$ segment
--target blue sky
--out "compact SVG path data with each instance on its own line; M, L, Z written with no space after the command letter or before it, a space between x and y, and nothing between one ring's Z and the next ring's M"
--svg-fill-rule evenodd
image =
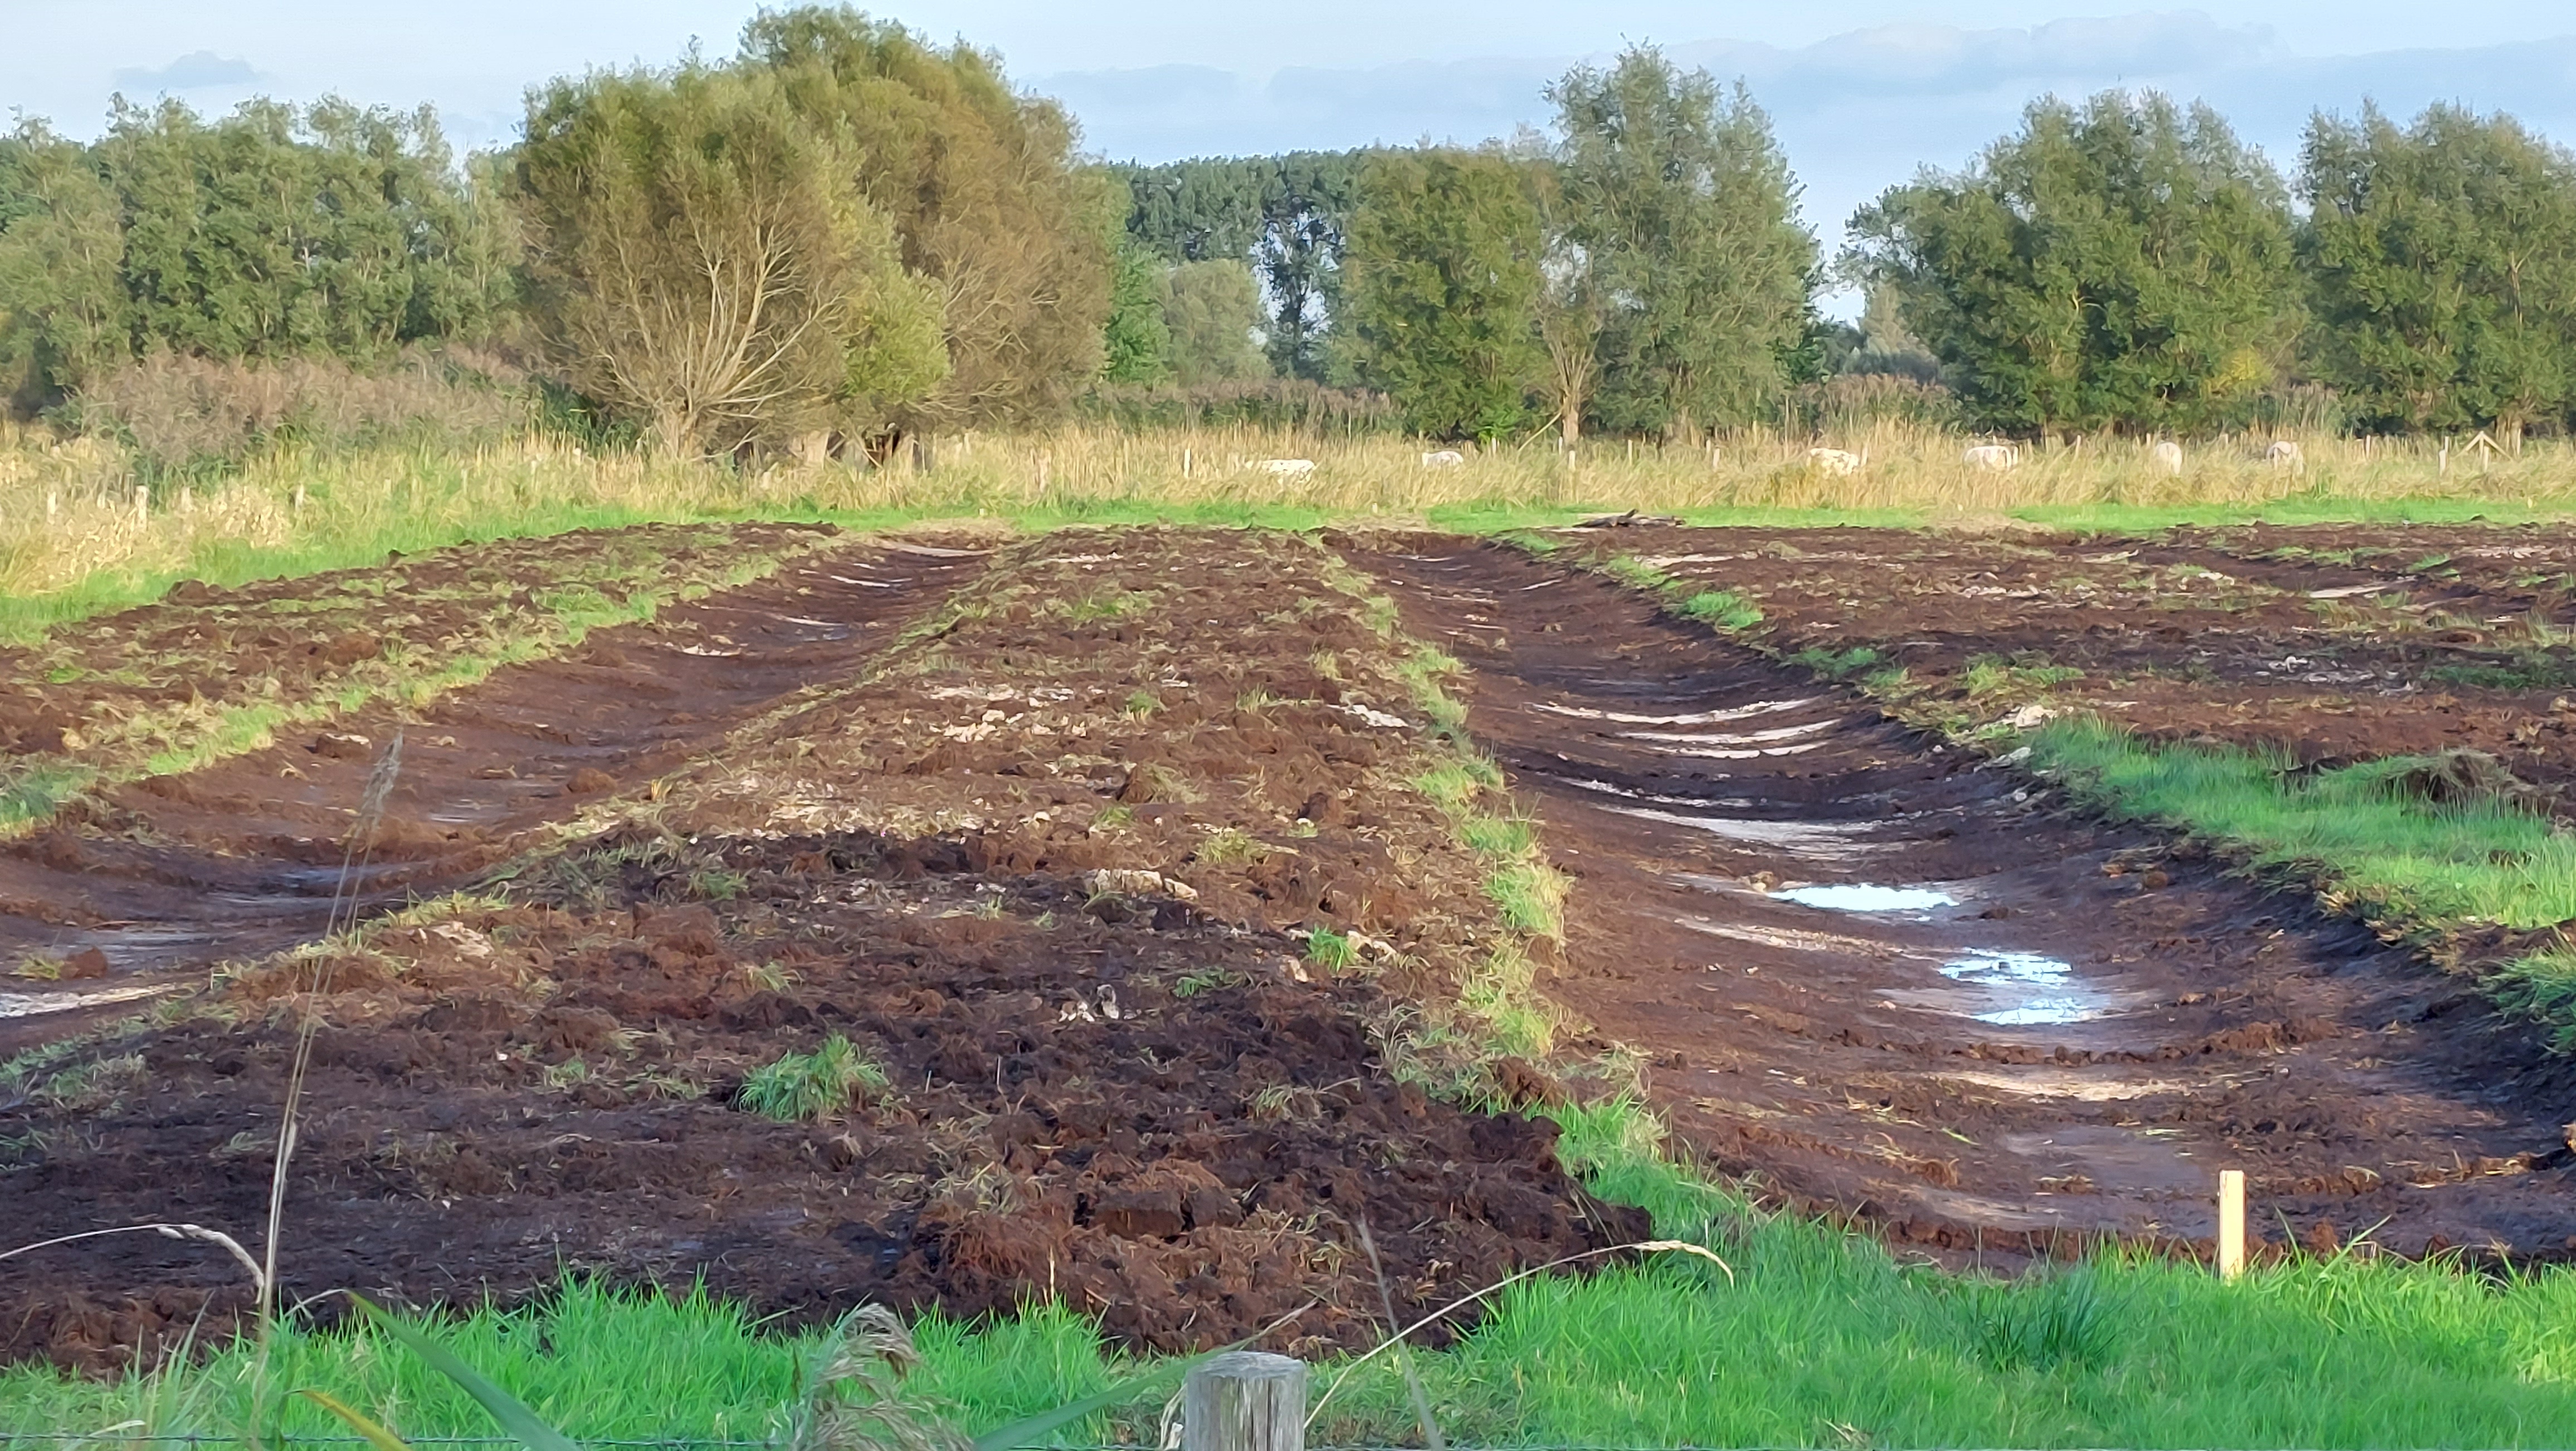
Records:
M2432 4L2419 0L2258 0L2215 10L2071 12L2063 0L1814 0L1798 5L1632 0L1307 1L1294 7L1160 0L1094 6L1024 0L939 0L880 8L919 29L1000 49L1016 79L1069 101L1096 153L1145 158L1432 138L1474 140L1547 119L1538 88L1568 64L1647 39L1726 78L1742 76L1769 110L1806 188L1805 213L1830 248L1852 207L1924 164L1956 165L2008 127L2032 96L2141 84L2212 101L2284 164L2310 109L2353 110L2366 96L2403 113L2439 98L2509 111L2576 143L2576 8L2565 0ZM257 91L303 99L334 90L364 103L437 103L464 144L507 140L528 82L588 65L670 60L694 38L726 51L752 4L706 0L0 0L0 105L94 133L111 92L175 95L213 112Z

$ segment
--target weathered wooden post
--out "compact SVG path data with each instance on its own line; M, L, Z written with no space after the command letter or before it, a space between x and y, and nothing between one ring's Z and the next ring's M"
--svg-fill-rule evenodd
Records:
M2217 1259L2219 1275L2223 1281L2232 1281L2243 1275L2246 1258L2245 1223L2245 1176L2243 1171L2230 1169L2220 1171Z
M1304 1451L1307 1366L1294 1358L1258 1352L1240 1351L1211 1356L1188 1372L1184 1386L1182 1451Z

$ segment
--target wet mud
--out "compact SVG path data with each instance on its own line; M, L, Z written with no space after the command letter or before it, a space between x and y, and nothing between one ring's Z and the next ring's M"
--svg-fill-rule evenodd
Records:
M1398 592L1408 630L1442 643L1475 671L1469 726L1540 815L1556 864L1574 878L1566 954L1541 987L1611 1040L1649 1053L1653 1098L1706 1161L1802 1208L1851 1215L1943 1263L2005 1265L2110 1238L2189 1246L2213 1234L2216 1170L2244 1168L2273 1246L2331 1247L2359 1237L2408 1256L2445 1248L2556 1259L2576 1250L2576 1195L2563 1108L2528 1036L2495 1020L2467 983L2141 832L2087 821L2012 773L1886 720L1859 695L1678 621L1604 580L1501 548L1417 537L1362 555ZM1986 621L1927 610L1903 635L1966 642ZM1848 530L1800 535L1805 554L1829 553Z

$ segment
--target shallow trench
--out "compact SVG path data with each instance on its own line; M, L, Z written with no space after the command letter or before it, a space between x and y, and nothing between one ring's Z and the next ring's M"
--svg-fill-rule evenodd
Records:
M1389 583L1415 636L1439 643L1473 668L1470 731L1503 765L1573 887L1566 948L1542 988L1601 1037L1649 1054L1651 1093L1691 1150L1802 1208L1853 1213L1947 1262L2066 1252L2096 1238L2195 1242L2213 1234L2216 1170L2247 1170L2261 1233L2321 1247L2360 1236L2405 1255L2450 1246L2547 1258L2576 1250L2576 1188L2558 1106L2527 1085L2533 1049L2458 981L2291 897L2266 893L2144 832L2085 820L2032 781L1887 721L1861 697L1658 613L1640 595L1502 547L1416 537L1352 555Z
M361 914L459 888L518 848L534 831L572 819L600 793L626 788L712 748L731 730L806 689L845 682L877 651L983 567L983 552L906 542L858 541L800 560L767 579L664 610L653 620L595 631L569 654L506 667L415 712L378 704L181 776L155 778L108 792L104 819L0 845L0 972L35 958L80 961L88 973L53 982L14 977L0 994L0 1053L14 1050L188 981L212 964L249 959L321 936L347 869ZM404 744L380 824L353 860L345 845L357 804L397 730Z

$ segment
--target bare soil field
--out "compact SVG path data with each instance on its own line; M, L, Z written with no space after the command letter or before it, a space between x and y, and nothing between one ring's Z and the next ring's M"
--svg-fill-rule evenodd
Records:
M1929 689L1966 689L1965 673L1980 660L2024 672L2000 681L1997 715L2034 699L2033 672L2069 672L2043 690L2051 707L2098 710L2153 736L2279 746L2310 766L2466 747L2494 754L2525 780L2561 792L2576 776L2576 538L2563 528L2247 526L2124 538L2025 531L1984 535L1859 528L1813 530L1621 528L1580 544L1589 558L1627 553L1676 576L1737 593L1762 610L1768 644L1784 652L1870 650Z
M1557 1165L1548 1121L1458 1108L1385 1071L1384 1046L1490 928L1473 858L1409 784L1435 749L1404 709L1382 612L1334 584L1338 561L1296 537L1060 534L992 561L880 546L836 550L810 567L859 584L844 592L791 574L650 625L597 632L576 658L509 669L413 718L340 722L343 732L439 742L405 764L384 827L406 885L448 883L517 849L479 893L398 912L317 948L264 957L200 939L193 957L237 956L214 983L43 1065L0 1119L17 1222L51 1234L173 1217L246 1230L260 1221L299 1020L320 1015L282 1258L290 1298L351 1285L426 1304L526 1295L573 1271L719 1290L769 1311L823 1315L869 1299L975 1314L1058 1295L1136 1345L1178 1350L1263 1332L1303 1348L1368 1343L1377 1295L1352 1231L1371 1224L1402 1314L1423 1312L1514 1269L1642 1236L1644 1215L1591 1201ZM248 1291L222 1259L146 1235L21 1260L0 1296L5 1354L101 1366L240 1313ZM135 796L115 827L134 847L253 875L338 859L368 764L292 743ZM775 1123L735 1103L748 1072L843 1035L881 1070L863 1103L814 1123ZM87 825L29 844L17 868L85 882L83 861L129 849ZM138 871L116 879L174 921L193 887ZM1319 928L1365 946L1358 961L1321 960L1299 936ZM253 795L288 765L304 773L289 802ZM313 927L311 908L264 919L280 934ZM765 671L703 648L717 630ZM248 829L223 842L205 835L237 808ZM188 961L168 947L111 963Z
M2085 819L2012 770L1887 718L1860 691L1682 621L1568 560L1451 538L1131 530L989 545L959 538L809 540L778 570L415 704L388 693L254 750L110 787L0 854L0 969L14 962L0 1047L32 1051L0 1097L0 1180L28 1238L168 1218L249 1231L260 1221L299 1024L320 1022L282 1255L289 1299L347 1285L425 1304L527 1295L570 1271L715 1290L798 1317L875 1299L972 1315L1056 1295L1133 1345L1177 1350L1256 1334L1306 1351L1371 1343L1377 1288L1355 1246L1367 1223L1407 1318L1521 1267L1641 1237L1644 1215L1596 1201L1567 1175L1538 1106L1627 1061L1687 1153L1791 1206L1847 1217L1946 1264L2003 1268L2107 1239L2182 1250L2207 1238L2215 1169L2247 1168L2270 1240L2533 1258L2576 1254L2562 1069L2455 977L2148 831ZM1785 650L1868 651L1969 713L2101 707L2152 732L2284 745L2313 762L2474 745L2546 791L2576 771L2555 694L2576 545L2517 531L2225 531L2140 539L1635 528L1565 537L1594 562L1624 552L1754 600ZM202 1246L128 1235L17 1261L0 1297L0 1354L106 1367L249 1303L237 1273ZM1418 782L1459 757L1424 709L1415 639L1465 662L1466 732L1496 759L1570 890L1562 939L1505 925L1483 860ZM1504 950L1526 949L1561 1031L1550 1063L1478 1055L1461 985ZM777 1122L740 1106L748 1077L841 1036L878 1077L818 1122ZM353 853L359 800L399 731L404 750L381 821ZM367 925L317 942L353 856Z

